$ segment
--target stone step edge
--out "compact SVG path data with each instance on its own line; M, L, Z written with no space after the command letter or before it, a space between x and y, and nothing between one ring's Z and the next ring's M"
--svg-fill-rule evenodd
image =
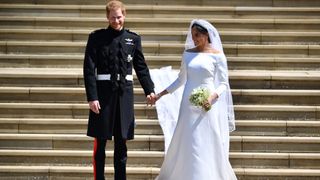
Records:
M85 167L63 166L64 167L58 166L0 166L0 173L58 173L77 173L82 174L89 173L93 173L92 167ZM252 176L274 176L305 177L320 176L320 170L316 169L265 169L243 168L234 168L234 170L237 175ZM127 174L142 174L157 175L161 168L149 167L127 167ZM113 173L113 167L106 167L106 173Z
M302 112L320 112L320 106L308 106L288 105L234 105L235 112L236 111L274 111L278 112L280 111L297 112L301 111ZM21 109L28 109L32 108L43 109L88 109L88 105L84 103L0 103L0 108ZM146 110L152 110L156 108L154 106L150 107L145 104L135 104L134 107L135 109Z
M126 4L126 10L155 10L178 11L207 11L240 11L238 12L247 11L263 11L261 12L269 11L276 12L274 11L293 12L297 12L295 11L302 12L304 11L309 12L320 12L320 8L316 7L263 7L229 6L219 6L221 7L213 6L199 6L177 5L145 5L141 4L141 5ZM1 3L0 8L17 9L48 9L69 10L67 9L74 10L105 10L105 5L83 5L73 4L69 5L47 4L11 4Z
M252 62L257 63L261 62L276 63L302 63L300 62L307 63L320 63L320 57L301 57L297 58L293 57L258 57L246 56L248 57L243 56L239 57L240 56L227 56L228 62ZM31 54L1 54L0 52L0 60L9 60L13 59L26 60L59 60L63 61L68 60L76 60L83 61L83 54L77 54L69 55L71 54L55 55ZM148 61L167 61L169 62L174 61L181 62L181 56L179 55L162 55L158 56L152 55L145 55L145 59Z
M9 149L0 149L0 156L8 157L9 156L29 156L27 157L36 156L40 156L44 157L51 156L62 157L60 156L77 157L92 157L92 150L31 150L23 149L25 150ZM280 159L297 160L301 159L308 160L320 160L320 153L285 153L281 152L277 153L262 152L230 152L229 154L231 159L237 158L248 159ZM128 153L129 158L132 157L139 157L144 158L142 157L155 158L164 158L164 151L133 151L129 150ZM106 155L112 158L113 154L113 150L106 150Z
M276 53L280 56L285 56L283 55L292 56L293 50L298 51L303 51L297 56L304 57L319 57L318 51L320 50L320 45L316 44L272 44L268 45L264 44L229 44L231 43L223 45L226 50L231 50L237 52L232 52L233 55L235 53L241 56L242 54L248 56L247 54L251 54L257 56L262 56L267 57L275 51L280 51ZM1 51L4 55L5 54L17 53L15 49L21 47L25 48L22 53L33 54L34 48L40 47L43 48L64 48L64 54L75 55L73 54L78 54L81 48L85 48L87 42L74 42L56 41L52 42L44 41L35 41L32 43L25 41L8 41L0 41ZM183 52L184 44L182 43L158 42L142 42L142 47L151 49L149 53L158 54L166 54L166 50L170 49L172 51L171 54L178 54L174 51L182 51L179 54ZM68 48L72 48L70 53L66 53ZM59 53L55 52L49 52L53 55ZM261 53L259 55L259 51L264 51ZM295 52L294 55L298 55Z
M249 142L253 143L253 142L276 143L293 143L297 144L301 143L318 144L320 143L320 137L300 137L292 136L288 137L274 136L234 136L230 135L230 141L233 142L244 142L248 143ZM75 141L79 140L84 141L91 141L94 139L83 134L18 134L0 133L0 140L65 140L70 140ZM163 142L165 136L161 135L136 135L134 140L132 141L148 141Z
M275 89L232 89L232 94L234 95L251 96L320 96L320 90L305 90L297 89L299 90ZM3 86L4 87L0 87L0 93L5 93L12 94L10 93L29 94L45 93L66 94L84 94L85 92L85 88L81 87L31 87ZM140 87L135 87L134 89L134 93L139 95L143 95L144 93L142 88Z
M87 119L55 119L35 118L0 118L0 124L7 124L26 125L71 125L87 125L88 121ZM157 126L160 124L159 123L157 119L135 119L135 121L137 124L138 125L153 125ZM306 123L311 125L312 123L308 122L310 123Z
M313 70L311 71L307 70L303 71L288 71L268 70L270 71L264 70L229 70L229 79L234 80L234 79L241 80L265 80L272 81L281 80L279 81L286 80L291 80L298 81L296 80L311 81L320 81L320 71ZM83 79L82 69L78 68L69 68L67 72L64 68L6 68L0 68L0 78L42 78L40 79L49 78L59 78L68 79L70 78ZM133 73L135 79L137 79L135 73Z
M13 40L3 40L5 41L0 41L0 45L7 47L12 46L19 46L38 47L36 46L45 47L55 46L58 47L85 47L87 42L83 41L75 42L69 41L71 42L63 41L56 41L52 42L48 41L35 41L31 43L29 41ZM316 49L320 49L320 44L269 44L271 45L265 44L233 44L227 43L229 44L223 44L224 48L248 49L253 49L251 48L260 49L310 49L314 50ZM183 48L185 43L160 42L142 42L142 47L166 48Z
M226 23L243 24L247 23L254 24L269 24L273 25L280 24L290 24L295 25L293 24L299 25L297 24L303 25L307 24L312 25L320 24L320 19L311 19L307 18L296 20L297 19L275 18L257 18L256 19L248 18L207 18L208 22L221 23ZM35 16L0 16L0 21L18 21L22 22L24 21L45 22L43 21L52 22L79 22L98 23L96 22L105 23L106 20L105 17L57 17L41 16L43 17ZM159 18L161 17L153 18L131 18L129 17L125 19L127 23L170 23L189 24L192 18Z
M307 31L309 30L304 31L298 30L284 31L278 30L276 31L259 29L254 31L254 32L247 30L235 30L230 29L230 30L219 30L220 36L260 36L260 37L267 36L276 36L276 37L280 36L301 37L301 36L306 37L320 37L320 32L314 31ZM63 34L82 35L87 36L91 31L92 30L62 29L32 29L28 28L10 29L2 28L4 29L0 29L0 33L23 34L35 34L44 33L49 35L52 34ZM186 35L187 31L168 30L149 30L145 29L147 30L137 30L137 33L143 37L145 35L159 35L167 36L169 35L182 36L184 37Z
M261 127L299 127L303 128L308 127L319 127L320 129L320 121L308 121L304 120L300 121L296 120L289 121L291 120L236 120L236 126L241 126L252 127L256 126ZM37 118L0 118L0 124L5 124L28 125L86 125L88 121L87 119L57 119ZM138 125L152 125L157 126L160 124L159 123L157 119L136 119L137 126Z

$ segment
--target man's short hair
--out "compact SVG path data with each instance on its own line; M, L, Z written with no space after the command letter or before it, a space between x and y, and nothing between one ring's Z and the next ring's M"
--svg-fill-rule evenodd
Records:
M109 0L108 2L107 0L106 8L107 16L109 16L110 11L119 9L120 8L122 12L123 15L126 16L126 10L124 5L121 1L117 0Z

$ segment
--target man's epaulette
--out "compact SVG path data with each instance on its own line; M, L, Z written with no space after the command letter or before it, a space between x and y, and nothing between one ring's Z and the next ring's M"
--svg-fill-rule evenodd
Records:
M125 29L127 32L137 36L141 36L140 35L136 33L129 30L130 29Z
M106 29L98 29L93 31L89 34L97 34L105 30Z

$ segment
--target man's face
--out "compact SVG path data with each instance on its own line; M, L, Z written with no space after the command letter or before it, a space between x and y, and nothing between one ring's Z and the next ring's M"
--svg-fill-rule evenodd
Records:
M121 10L121 8L119 8L115 10L111 10L107 16L107 18L109 22L109 24L113 29L121 31L120 30L123 28L125 16L123 14Z

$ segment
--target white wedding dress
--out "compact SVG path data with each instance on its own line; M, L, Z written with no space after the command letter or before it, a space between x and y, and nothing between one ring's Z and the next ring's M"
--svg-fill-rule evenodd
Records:
M171 93L181 86L185 85L183 92L177 124L174 133L159 174L156 180L233 180L237 179L233 170L229 162L229 130L226 112L224 113L219 112L218 103L213 104L211 110L207 112L200 108L190 104L189 97L193 89L200 87L208 88L212 92L216 92L220 96L225 92L228 87L228 73L225 54L199 53L185 51L183 54L181 68L178 77L166 90ZM215 78L219 78L221 84L215 85Z

